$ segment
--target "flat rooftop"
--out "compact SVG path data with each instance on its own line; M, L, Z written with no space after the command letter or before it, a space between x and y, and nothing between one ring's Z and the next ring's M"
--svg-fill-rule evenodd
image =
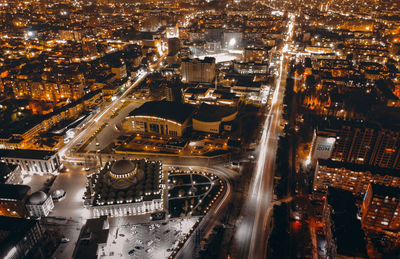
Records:
M49 159L53 156L57 154L57 152L55 151L39 150L19 149L3 149L5 150L0 150L0 157L3 158L11 158L32 159L47 160Z
M361 222L357 218L357 208L355 205L355 199L351 192L335 188L328 188L327 201L331 208L331 212L330 217L332 222L331 229L332 233L336 240L337 254L352 257L367 258L366 247L366 243L364 237L364 233L361 227Z
M21 200L24 198L31 188L29 187L31 186L23 185L4 184L0 184L0 199L4 199Z

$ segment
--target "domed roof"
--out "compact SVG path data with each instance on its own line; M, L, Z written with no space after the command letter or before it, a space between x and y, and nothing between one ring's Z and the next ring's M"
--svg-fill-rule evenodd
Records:
M116 175L123 175L132 172L135 168L135 164L128 160L119 160L115 162L114 163L111 168L111 172Z
M46 201L47 197L47 196L43 191L39 191L32 194L29 199L29 203L34 205L38 205L44 203Z

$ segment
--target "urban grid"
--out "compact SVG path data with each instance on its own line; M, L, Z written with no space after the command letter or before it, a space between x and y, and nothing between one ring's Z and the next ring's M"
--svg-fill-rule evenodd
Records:
M0 259L244 259L400 259L400 0L0 0Z

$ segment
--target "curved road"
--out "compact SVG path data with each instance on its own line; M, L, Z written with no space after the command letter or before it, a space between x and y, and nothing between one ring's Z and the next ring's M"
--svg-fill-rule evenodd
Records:
M218 199L218 203L211 207L210 211L204 216L197 228L199 230L203 233L202 237L204 236L208 236L216 225L218 225L227 205L232 197L232 185L230 179L236 177L235 171L230 172L230 169L222 170L218 168L212 168L197 166L192 166L192 167L173 165L182 168L190 168L194 170L202 171L206 171L214 174L223 179L226 184L226 190L223 196ZM185 243L183 247L179 250L175 257L175 258L180 259L189 259L193 258L196 243L195 236L195 231L188 239Z

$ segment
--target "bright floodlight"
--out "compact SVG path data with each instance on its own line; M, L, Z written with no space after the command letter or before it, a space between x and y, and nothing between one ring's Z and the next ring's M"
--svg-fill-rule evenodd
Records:
M228 45L230 46L228 47L234 47L236 43L236 39L235 38L231 38Z
M305 163L304 161L305 166L309 166L311 163L311 156L309 155L305 161Z

